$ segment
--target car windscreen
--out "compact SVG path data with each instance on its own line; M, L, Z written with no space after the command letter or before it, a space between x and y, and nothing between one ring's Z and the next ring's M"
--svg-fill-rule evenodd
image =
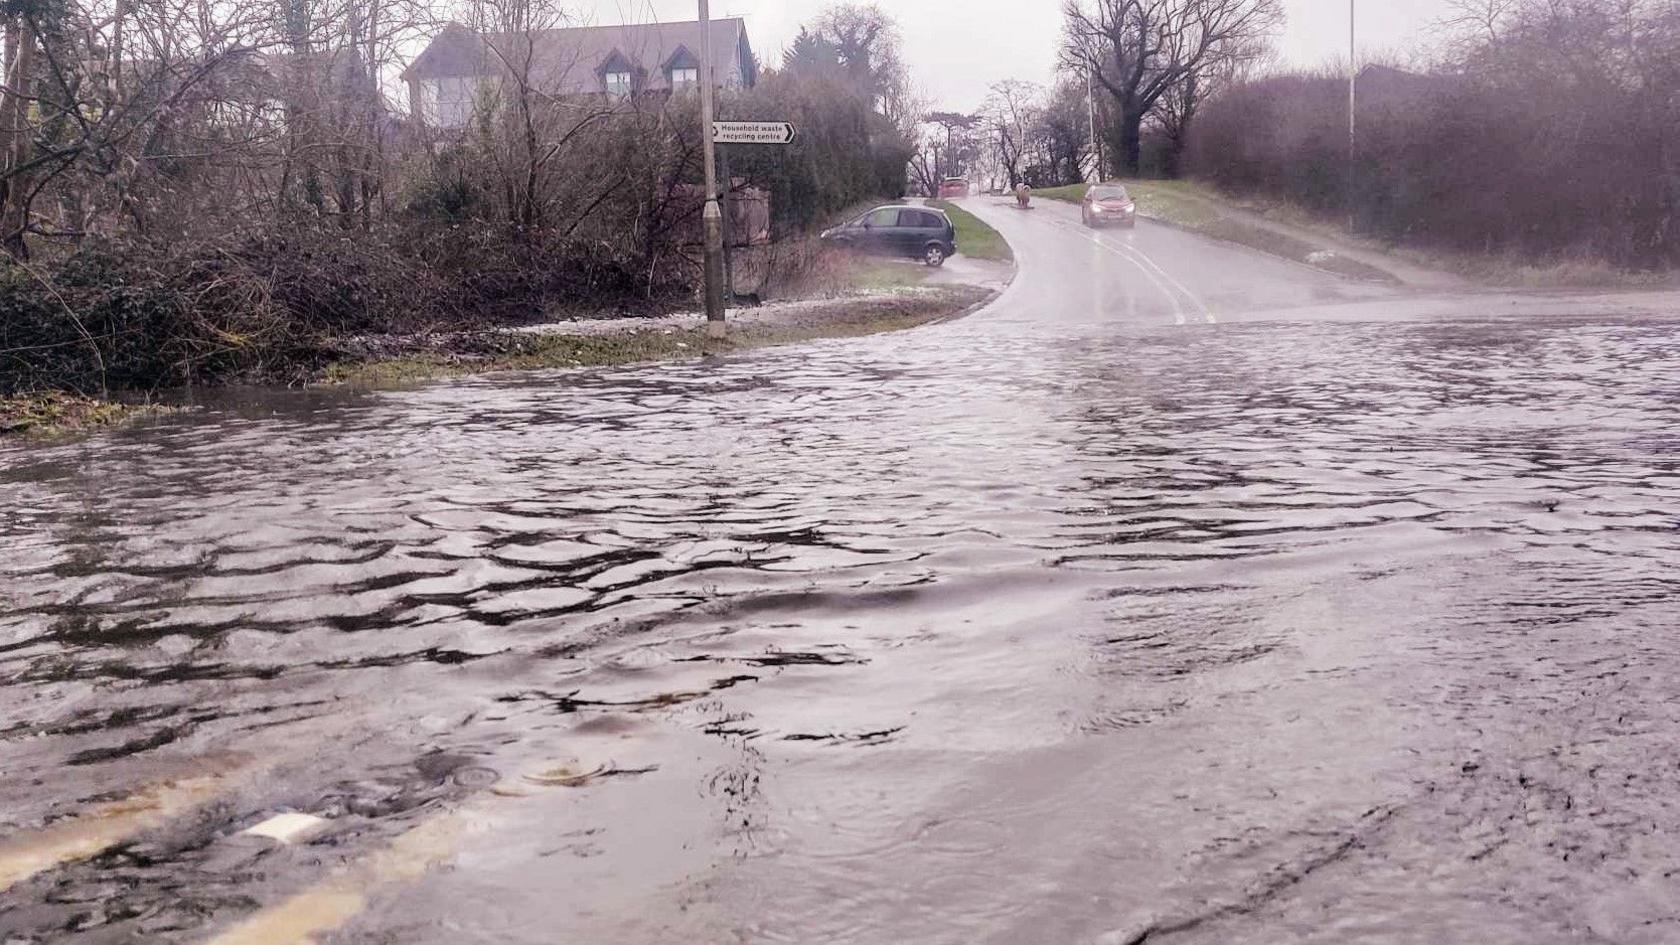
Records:
M1103 201L1124 200L1128 198L1127 191L1122 187L1094 187L1089 194L1093 200Z

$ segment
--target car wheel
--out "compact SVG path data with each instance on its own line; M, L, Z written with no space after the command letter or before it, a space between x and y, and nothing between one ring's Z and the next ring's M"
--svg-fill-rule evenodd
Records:
M944 247L936 243L927 245L924 251L923 260L928 267L939 268L946 262L947 255Z

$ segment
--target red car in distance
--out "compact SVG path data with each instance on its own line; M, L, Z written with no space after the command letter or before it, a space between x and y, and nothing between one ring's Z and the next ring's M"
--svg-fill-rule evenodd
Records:
M967 178L957 177L943 179L938 189L938 199L946 199L965 198L970 195L970 186Z
M1092 228L1111 225L1136 228L1136 205L1123 185L1114 183L1100 183L1091 186L1084 197L1082 209L1082 218L1085 225Z

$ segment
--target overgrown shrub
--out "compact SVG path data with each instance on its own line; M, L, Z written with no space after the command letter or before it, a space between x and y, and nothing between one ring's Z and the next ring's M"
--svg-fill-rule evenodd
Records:
M331 356L339 339L360 334L417 332L525 322L570 305L637 311L654 302L665 303L690 289L681 273L648 273L641 259L599 242L539 233L512 239L500 228L478 224L440 229L383 228L353 234L315 228L280 228L232 242L133 241L90 243L68 257L26 265L0 262L0 393L65 388L85 393L213 383L237 374L283 381L300 379Z

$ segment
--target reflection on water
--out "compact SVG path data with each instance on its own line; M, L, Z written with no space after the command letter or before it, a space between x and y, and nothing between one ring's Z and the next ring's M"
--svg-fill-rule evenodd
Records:
M555 941L535 916L563 916L582 941L948 942L1183 941L1673 941L1668 870L1676 798L1660 763L1680 742L1673 627L1680 614L1680 336L1666 323L1272 325L1129 335L1001 317L716 362L476 380L376 396L277 395L51 448L0 447L0 818L28 830L227 752L265 766L195 818L0 893L0 923L24 941L192 941L317 875L319 855L230 848L224 837L270 809L313 810L344 826L324 843L352 854L557 758L609 757L613 775L577 792L506 790L483 845L361 920L407 941Z

